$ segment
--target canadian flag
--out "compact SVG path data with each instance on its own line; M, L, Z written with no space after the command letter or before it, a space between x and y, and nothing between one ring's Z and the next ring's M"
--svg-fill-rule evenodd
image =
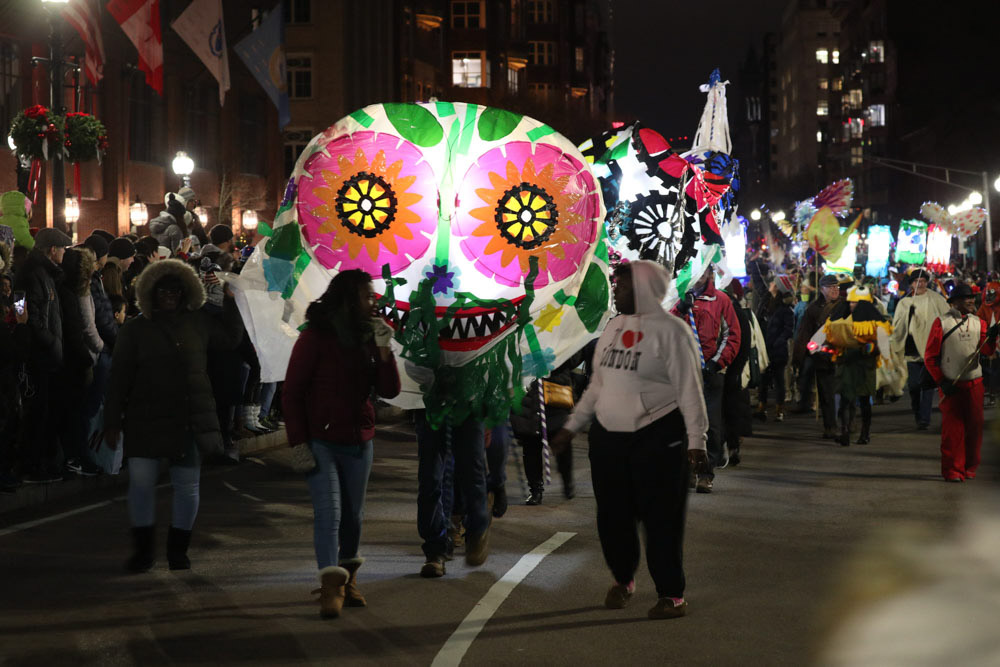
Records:
M96 87L103 74L104 49L100 30L99 11L93 0L71 0L61 12L64 17L77 31L85 45L85 73L90 82Z
M163 96L163 53L160 20L160 0L110 0L106 7L138 50L139 58L139 68L145 73L147 84Z

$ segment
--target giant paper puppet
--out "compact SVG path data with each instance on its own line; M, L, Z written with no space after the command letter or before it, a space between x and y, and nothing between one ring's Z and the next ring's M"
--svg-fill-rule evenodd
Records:
M549 126L518 114L471 104L437 102L426 104L379 104L360 109L312 139L297 162L273 227L243 272L239 302L268 380L283 376L294 337L309 303L320 296L335 273L358 268L372 274L383 317L396 329L393 346L400 361L403 393L391 402L405 408L427 408L431 424L472 415L492 423L505 418L522 385L521 375L543 377L600 332L609 306L607 250L602 231L604 209L597 181L578 149Z
M638 123L605 133L582 144L581 148L599 178L607 212L605 222L614 257L620 261L653 260L665 265L674 275L664 304L669 306L714 263L721 265L724 275L729 275L724 258L723 228L735 214L738 183L738 163L731 158L725 94L725 85L716 69L702 92L708 93L708 100L691 150L681 154L676 152L659 133Z

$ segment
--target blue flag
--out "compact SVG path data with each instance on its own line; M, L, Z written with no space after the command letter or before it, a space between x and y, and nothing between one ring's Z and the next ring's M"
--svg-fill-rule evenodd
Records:
M290 122L289 103L286 80L286 62L284 48L284 28L282 7L280 2L264 19L254 31L235 45L234 49L268 95L278 110L279 128L283 128Z

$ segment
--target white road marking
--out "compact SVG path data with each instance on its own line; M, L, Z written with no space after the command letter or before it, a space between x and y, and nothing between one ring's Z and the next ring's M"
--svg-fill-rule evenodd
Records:
M537 567L542 560L577 534L570 532L557 532L550 538L522 557L501 579L496 582L470 612L440 650L432 663L432 667L449 667L459 665L473 642L499 607L521 581Z
M239 492L238 488L233 485L227 481L223 481L223 485L228 489L235 492Z
M19 524L0 530L0 537L48 523L53 521L71 516L112 504L115 500L108 500L75 509L55 515Z
M242 496L251 500L259 502L263 502L263 500L250 494L245 493L241 493Z

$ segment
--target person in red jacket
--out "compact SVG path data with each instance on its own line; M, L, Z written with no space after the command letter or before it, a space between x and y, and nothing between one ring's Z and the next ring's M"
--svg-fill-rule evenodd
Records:
M700 343L704 398L708 414L709 426L707 437L708 464L695 481L698 493L711 493L713 488L714 469L727 463L724 452L722 401L725 382L724 373L739 351L742 332L731 300L714 286L714 272L710 267L701 278L670 312L691 324Z
M367 606L356 584L357 572L364 559L358 555L366 490L373 459L374 409L371 399L373 392L388 399L400 393L400 379L390 344L392 329L375 314L375 297L370 276L362 270L347 270L336 275L321 298L310 305L306 313L307 325L293 347L284 383L283 404L289 446L308 443L318 465L307 477L314 513L314 548L321 579L321 616L337 617L343 605Z
M924 362L928 371L939 386L942 418L941 452L942 475L947 482L959 482L975 478L980 458L984 421L982 376L979 360L979 354L991 355L995 350L999 324L988 328L986 322L972 314L975 310L974 294L968 285L961 283L955 287L948 300L951 309L933 322L924 355Z

